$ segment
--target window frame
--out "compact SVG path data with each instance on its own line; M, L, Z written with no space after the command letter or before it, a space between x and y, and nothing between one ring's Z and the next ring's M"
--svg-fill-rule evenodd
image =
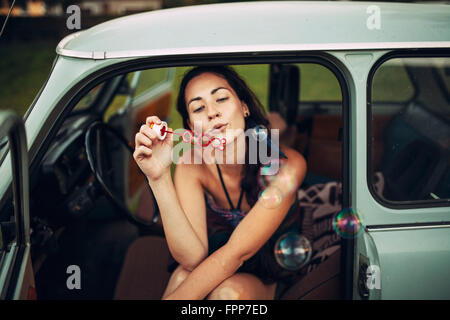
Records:
M369 192L376 202L387 208L403 210L408 209L433 208L438 207L450 207L450 198L422 200L398 201L394 201L386 199L378 195L374 188L372 170L372 150L373 146L372 141L372 103L371 99L372 89L372 81L375 73L382 64L389 60L397 58L450 58L450 49L423 49L419 50L396 50L388 53L379 58L370 69L367 79L366 92L366 141L367 145L366 160L366 180ZM414 86L416 85L414 80L410 79ZM417 95L416 87L414 97Z

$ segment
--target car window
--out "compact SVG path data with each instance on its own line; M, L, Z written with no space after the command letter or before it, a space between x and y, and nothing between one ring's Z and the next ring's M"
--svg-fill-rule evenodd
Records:
M414 87L405 67L405 65L402 59L392 59L385 62L382 68L377 69L377 75L373 78L372 87L373 85L372 96L372 100L377 103L402 102L406 102L412 99L414 94Z
M302 102L325 101L341 101L341 89L335 75L327 68L319 64L313 63L296 64L299 68L300 74L300 83L299 100Z
M115 114L119 110L126 105L127 101L128 103L130 99L132 99L131 93L129 90L125 90L128 92L120 92L116 93L111 102L106 109L106 110L104 114L104 121L107 122L111 116ZM124 83L129 87L133 80L133 79L137 77L136 73L129 73L124 80Z
M100 92L102 87L104 86L104 82L95 87L90 90L76 105L73 110L76 111L84 110L90 107L94 103Z
M369 139L371 155L369 167L371 167L372 187L382 199L395 202L416 201L433 201L450 198L450 102L448 92L450 57L406 57L404 58L393 58L382 63L374 73L370 85L371 93L369 97L370 131ZM409 80L402 76L398 76L395 81L388 81L385 74L395 74L394 70L405 70ZM397 92L403 98L408 96L408 99L397 99L392 96ZM392 100L383 100L376 98L384 95L386 99L391 94ZM414 95L410 91L414 86ZM388 96L383 92L389 92Z
M169 68L157 68L155 69L150 69L136 72L132 73L133 77L134 75L139 74L138 82L135 91L134 97L136 98L143 94L144 94L156 86L163 83L168 79L169 75Z
M450 97L450 67L448 66L444 66L442 67L441 67L436 70L438 75L437 76L438 81L441 81L442 86L441 84L443 90L445 90L445 92L448 98Z
M169 80L170 72L170 68L156 68L154 69L141 70L129 73L126 78L126 86L131 90L127 90L117 93L108 107L104 115L104 120L106 121L119 110L127 105L133 105L141 100L146 100L147 93L151 95L158 86Z
M258 98L262 104L266 111L268 111L268 104L269 82L269 65L265 64L259 65L242 65L234 66L234 68L239 74Z

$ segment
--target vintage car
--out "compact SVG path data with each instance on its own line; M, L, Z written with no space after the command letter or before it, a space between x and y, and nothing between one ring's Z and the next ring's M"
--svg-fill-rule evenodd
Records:
M148 115L157 115L175 129L182 126L174 105L180 77L190 66L219 64L231 66L243 76L264 104L274 126L280 130L280 142L298 150L307 159L308 173L297 194L301 209L298 232L306 236L312 244L313 255L306 266L297 271L276 299L450 299L450 7L445 5L348 2L254 2L185 7L131 15L109 21L68 36L59 43L50 75L22 120L9 112L1 112L0 189L1 252L0 273L0 299L160 299L169 278L168 265L169 253L158 214L158 206L146 181L132 157L135 134Z

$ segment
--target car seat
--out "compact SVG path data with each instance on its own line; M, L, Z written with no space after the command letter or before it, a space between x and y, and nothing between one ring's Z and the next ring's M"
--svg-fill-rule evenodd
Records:
M450 176L448 168L448 150L438 143L450 135L450 125L417 103L411 103L400 113L392 119L385 131L385 153L380 167L385 180L385 188L383 196L387 199L393 201L405 201L431 199L430 192L438 192L441 197L445 197L449 193L444 186L450 186Z

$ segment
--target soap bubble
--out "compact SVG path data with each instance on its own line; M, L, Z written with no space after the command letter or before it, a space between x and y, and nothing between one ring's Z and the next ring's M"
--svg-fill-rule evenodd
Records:
M182 139L184 143L191 143L193 136L193 135L192 131L188 130L184 131L182 135Z
M258 141L264 141L267 137L268 135L268 131L266 127L262 125L258 125L253 128L252 129L252 134L255 140Z
M214 138L213 137L212 142L211 144L213 148L217 148L219 147L221 143L219 139L218 138Z
M287 189L285 190L294 191L295 188L296 190L297 180L297 176L295 171L296 170L291 167L285 166L282 165L277 176L277 181Z
M265 189L276 176L276 173L274 174L272 165L280 161L277 159L271 159L269 163L266 165L261 167L259 172L258 181L261 188ZM276 166L277 168L280 166Z
M282 193L280 189L278 187L274 186L269 186L269 187L262 191L259 196L259 200L264 207L268 209L273 209L277 207L281 204L282 198Z
M312 251L312 247L310 241L304 236L295 232L288 232L283 235L279 238L275 244L274 249L274 253L276 260L280 266L286 269L291 270L298 270L304 266L308 263L311 257Z
M202 147L207 147L211 143L214 138L207 133L203 134L202 133L201 139L201 143Z
M213 137L215 138L212 138L211 143L212 147L217 149L221 151L223 151L225 147L226 143L226 139L224 138L221 139L217 138Z
M356 238L362 233L363 229L362 224L355 210L351 208L347 208L337 213L333 220L333 227L336 233L338 233L341 237L346 238Z
M296 187L297 180L295 171L293 168L286 166L278 159L272 159L267 165L260 168L258 179L259 184L262 189L264 189L268 187L272 181L276 178L278 182L276 182L286 188L284 189L289 191L287 192L295 191Z

